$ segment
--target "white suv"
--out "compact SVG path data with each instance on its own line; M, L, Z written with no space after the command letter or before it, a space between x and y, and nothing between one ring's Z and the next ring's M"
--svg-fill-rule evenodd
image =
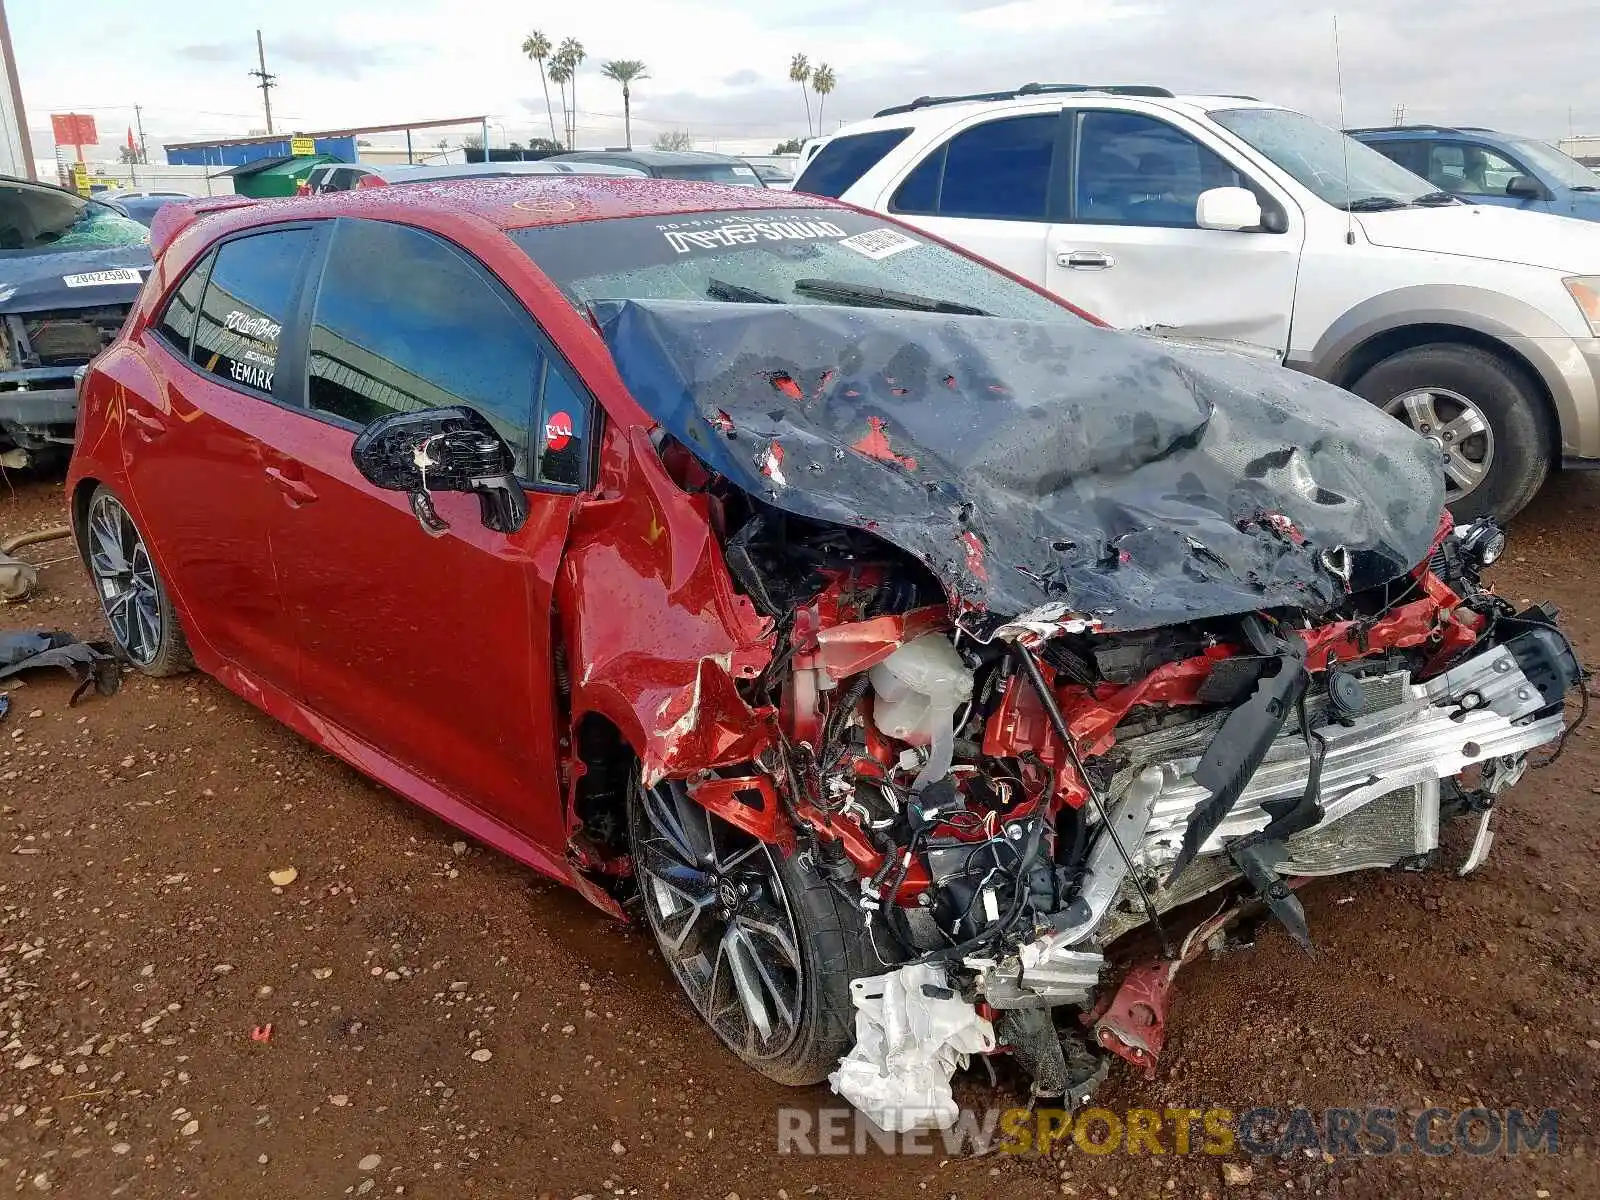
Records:
M1600 224L1461 203L1371 149L1296 112L1240 97L1176 97L1160 88L1030 84L1013 92L921 99L844 128L811 154L794 190L832 196L897 217L967 248L1116 325L1252 343L1276 352L1286 364L1346 386L1405 421L1439 445L1456 515L1509 517L1529 501L1552 466L1600 466Z

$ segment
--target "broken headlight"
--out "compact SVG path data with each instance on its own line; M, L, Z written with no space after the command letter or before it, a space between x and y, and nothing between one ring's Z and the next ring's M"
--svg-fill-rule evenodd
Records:
M1492 565L1503 555L1507 542L1506 533L1491 518L1482 518L1454 530L1461 552L1479 571Z

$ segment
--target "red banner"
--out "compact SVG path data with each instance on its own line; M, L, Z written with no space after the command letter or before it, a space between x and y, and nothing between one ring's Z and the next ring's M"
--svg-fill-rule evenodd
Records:
M86 114L65 113L51 115L52 133L57 145L83 146L96 144L99 140L94 117Z

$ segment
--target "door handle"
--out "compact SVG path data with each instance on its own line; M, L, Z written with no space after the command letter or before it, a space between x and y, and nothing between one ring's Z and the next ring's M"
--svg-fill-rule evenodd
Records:
M317 493L304 480L291 477L278 468L269 466L265 468L265 474L286 497L293 507L311 503L318 499Z
M1099 251L1064 251L1056 253L1056 261L1059 266L1071 269L1090 270L1103 270L1115 266L1115 258L1107 253Z
M159 418L141 413L129 406L124 410L127 417L134 426L139 437L146 442L150 442L161 436L166 430L166 423Z

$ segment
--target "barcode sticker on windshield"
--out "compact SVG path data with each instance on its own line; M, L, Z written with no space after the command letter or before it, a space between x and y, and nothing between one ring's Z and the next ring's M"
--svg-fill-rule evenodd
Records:
M874 260L881 260L919 245L916 240L894 229L883 227L843 239L838 244Z

